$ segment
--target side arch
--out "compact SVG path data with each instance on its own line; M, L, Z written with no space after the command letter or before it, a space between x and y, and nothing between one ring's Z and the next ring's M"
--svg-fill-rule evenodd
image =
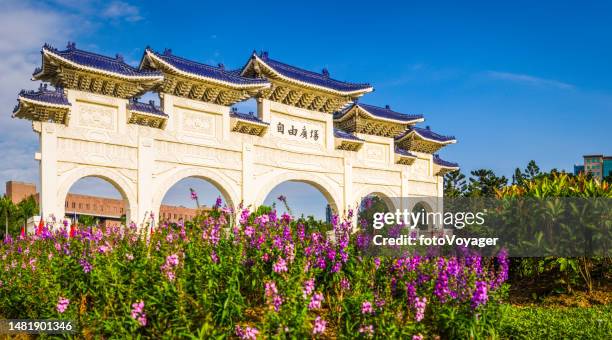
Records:
M115 169L103 167L89 166L80 166L61 175L58 179L59 183L57 197L57 206L56 211L59 219L65 217L65 201L71 187L80 179L88 177L96 177L104 180L111 184L121 195L123 199L127 202L126 209L126 222L134 220L137 209L137 205L136 184L125 175Z
M158 180L152 202L152 207L158 216L162 201L167 192L177 183L183 179L191 177L206 180L218 189L224 197L227 205L232 208L235 208L237 203L240 201L239 188L225 175L220 171L215 169L202 167L181 167L164 176Z
M363 186L353 197L353 202L357 208L360 206L361 202L366 196L371 195L375 195L381 198L385 203L390 211L395 211L396 209L400 209L401 205L399 194L398 192L394 192L389 188L382 186Z
M321 192L328 202L332 210L336 213L340 213L341 202L339 200L342 196L342 192L340 186L326 177L316 173L293 171L286 171L281 173L273 171L261 179L262 185L258 188L256 197L254 203L255 207L262 205L267 196L275 187L284 182L291 181L305 183L311 185Z

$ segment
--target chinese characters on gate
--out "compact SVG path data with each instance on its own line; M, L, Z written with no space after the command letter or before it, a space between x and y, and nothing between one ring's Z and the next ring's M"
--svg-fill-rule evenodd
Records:
M286 135L298 137L308 140L319 141L319 129L309 129L304 124L300 129L293 124L287 124L287 126L282 122L278 122L276 127L279 134L283 135L288 134Z

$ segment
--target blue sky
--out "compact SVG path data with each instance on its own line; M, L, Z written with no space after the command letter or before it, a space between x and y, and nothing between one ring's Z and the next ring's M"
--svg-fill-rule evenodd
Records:
M161 50L169 46L175 54L211 64L223 63L229 68L242 67L252 50L267 50L272 58L316 71L326 67L335 79L372 83L376 91L362 98L363 102L379 105L388 104L399 112L425 114L427 124L440 133L455 135L460 142L441 151L443 158L461 163L464 172L485 167L509 177L516 166L524 167L532 158L544 169L556 168L569 170L586 153L612 154L612 43L612 2L530 1L458 3L454 2L396 3L382 1L350 2L319 1L274 3L257 1L194 1L171 5L164 2L88 1L56 0L39 3L9 0L0 2L0 74L4 75L0 88L0 149L6 160L0 164L0 181L12 179L37 181L38 171L33 156L38 144L28 122L9 119L17 93L22 88L36 88L36 84L28 81L31 72L40 62L39 49L45 41L63 48L68 40L76 41L77 47L109 55L120 53L132 64L137 64L146 45ZM321 197L305 199L298 205L321 210ZM286 187L288 199L304 194L297 187ZM99 193L108 190L94 183ZM175 196L187 200L180 190Z

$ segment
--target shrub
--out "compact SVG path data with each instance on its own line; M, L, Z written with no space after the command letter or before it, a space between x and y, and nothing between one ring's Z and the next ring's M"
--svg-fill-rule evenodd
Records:
M506 292L507 260L503 253L497 260L478 257L450 258L410 256L395 258L372 258L360 253L351 231L350 216L342 221L333 217L333 242L307 220L295 220L289 215L278 216L275 211L265 210L255 213L241 208L237 217L240 227L230 224L231 210L217 206L214 211L187 225L163 225L153 230L146 228L138 230L134 225L122 228L82 228L71 237L66 229L5 241L1 248L0 308L5 318L58 318L75 320L81 336L174 338L190 336L201 337L225 336L246 338L265 337L383 337L404 338L416 335L455 338L492 336L496 334L493 326L501 320L503 310L498 303Z

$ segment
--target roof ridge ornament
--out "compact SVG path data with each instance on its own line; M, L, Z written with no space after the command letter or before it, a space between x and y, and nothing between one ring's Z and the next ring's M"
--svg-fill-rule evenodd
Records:
M323 68L322 71L322 73L323 77L328 78L330 78L330 76L329 72L327 68Z
M168 48L165 48L163 52L163 55L166 56L172 56L172 49Z
M66 48L69 50L75 50L76 48L76 43L74 42L68 41Z
M119 53L118 53L115 55L115 59L120 62L124 63L124 59L122 55Z
M223 63L218 63L218 68L222 70L223 71L225 71L225 67Z
M391 108L389 104L386 104L385 107L386 110L391 110Z
M260 56L262 60L268 60L269 56L268 51L261 51Z

